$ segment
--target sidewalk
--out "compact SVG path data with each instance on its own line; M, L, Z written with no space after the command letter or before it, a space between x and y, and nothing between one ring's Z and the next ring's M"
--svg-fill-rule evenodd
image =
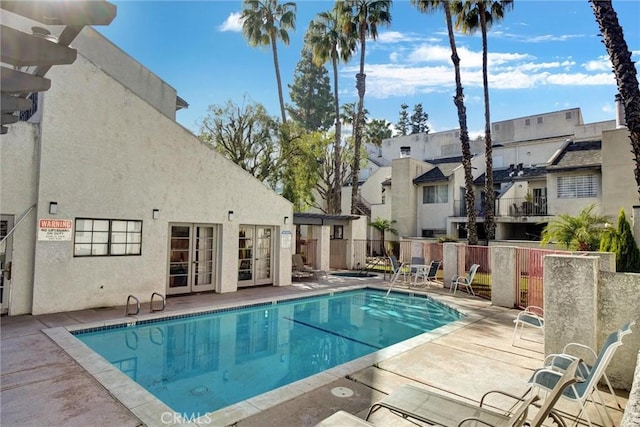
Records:
M460 398L478 401L484 392L495 388L520 395L526 388L526 382L535 368L540 367L543 359L541 338L538 332L531 330L527 335L539 341L520 340L515 347L511 345L512 321L518 311L494 307L487 301L458 294L454 297L441 290L431 290L434 296L468 314L473 320L461 327L453 328L420 345L352 372L337 376L325 384L276 405L255 398L249 402L255 409L254 414L228 422L221 418L214 419L204 425L271 426L311 426L341 409L363 418L371 404L404 383L410 383ZM117 400L91 375L40 330L124 318L124 306L39 316L2 317L0 326L1 346L0 424L4 427L15 426L131 426L145 425L133 413ZM268 287L246 288L231 294L203 294L168 298L166 312L221 306L286 296L311 294L324 290L369 284L381 286L385 283L374 279L347 279L331 276L315 281L300 281L289 287ZM384 410L373 414L372 422L380 426L409 425L407 421ZM561 402L561 409L576 415L579 407L571 402ZM623 411L610 410L619 424ZM148 312L148 307L143 306L141 313ZM159 420L155 425L169 425ZM595 411L591 419L598 420Z

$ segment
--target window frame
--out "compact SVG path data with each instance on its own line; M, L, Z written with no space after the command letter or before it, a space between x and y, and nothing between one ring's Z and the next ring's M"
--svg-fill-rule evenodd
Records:
M557 176L557 189L556 194L558 199L570 199L591 198L595 198L599 197L599 190L600 182L597 174L586 174L582 175L577 175Z
M134 219L93 218L86 217L78 217L74 219L74 230L73 257L97 257L142 256L142 249L143 220ZM91 221L91 230L78 230L78 225L79 221ZM98 221L106 221L108 225L106 230L95 230L95 223ZM107 233L106 242L95 241L94 237L95 233ZM94 253L94 246L98 245L106 245L106 253ZM90 241L79 241L79 233L89 233ZM86 247L89 244L89 253L78 253L78 245ZM124 252L114 250L116 247L124 246ZM121 226L124 222L124 230L117 229L121 227L114 227L114 223ZM122 237L124 234L124 242L114 236ZM130 248L138 246L136 251L130 251Z
M448 204L449 202L448 198L449 194L449 186L445 184L440 184L436 185L427 185L423 187L423 196L422 204ZM433 197L431 201L427 194L431 189ZM444 201L441 196L444 194ZM444 191L441 190L444 189Z

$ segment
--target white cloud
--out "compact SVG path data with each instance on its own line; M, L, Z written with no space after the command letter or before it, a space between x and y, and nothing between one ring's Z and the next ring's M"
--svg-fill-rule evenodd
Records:
M223 23L217 27L218 31L225 32L242 32L242 26L241 13L237 12L238 13L231 13Z
M595 60L587 61L583 66L586 71L611 71L612 67L611 63L607 55L602 55Z

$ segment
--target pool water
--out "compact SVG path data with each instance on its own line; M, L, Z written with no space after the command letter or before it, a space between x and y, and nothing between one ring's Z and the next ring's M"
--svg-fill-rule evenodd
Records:
M428 297L393 293L386 297L384 292L366 289L227 310L203 314L143 322L139 322L134 326L122 326L73 333L79 339L178 413L203 415L312 375L460 319L460 313Z

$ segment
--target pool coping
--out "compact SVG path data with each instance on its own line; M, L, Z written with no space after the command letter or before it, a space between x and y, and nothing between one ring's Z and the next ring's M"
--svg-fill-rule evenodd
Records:
M362 289L387 290L386 286L373 284L362 284L337 289L312 291L302 296L265 297L248 302L238 301L222 303L214 309L192 308L173 311L170 316L165 312L157 312L125 318L44 329L43 332L100 383L114 398L120 402L147 426L187 425L192 426L209 426L232 425L244 419L299 396L381 362L476 322L485 317L462 307L454 300L440 294L429 293L427 289L394 289L392 292L427 296L461 313L463 318L435 329L311 376L204 415L192 414L186 418L176 412L74 336L74 332L95 328L135 324L144 321L192 315L270 303L274 301L282 302Z

